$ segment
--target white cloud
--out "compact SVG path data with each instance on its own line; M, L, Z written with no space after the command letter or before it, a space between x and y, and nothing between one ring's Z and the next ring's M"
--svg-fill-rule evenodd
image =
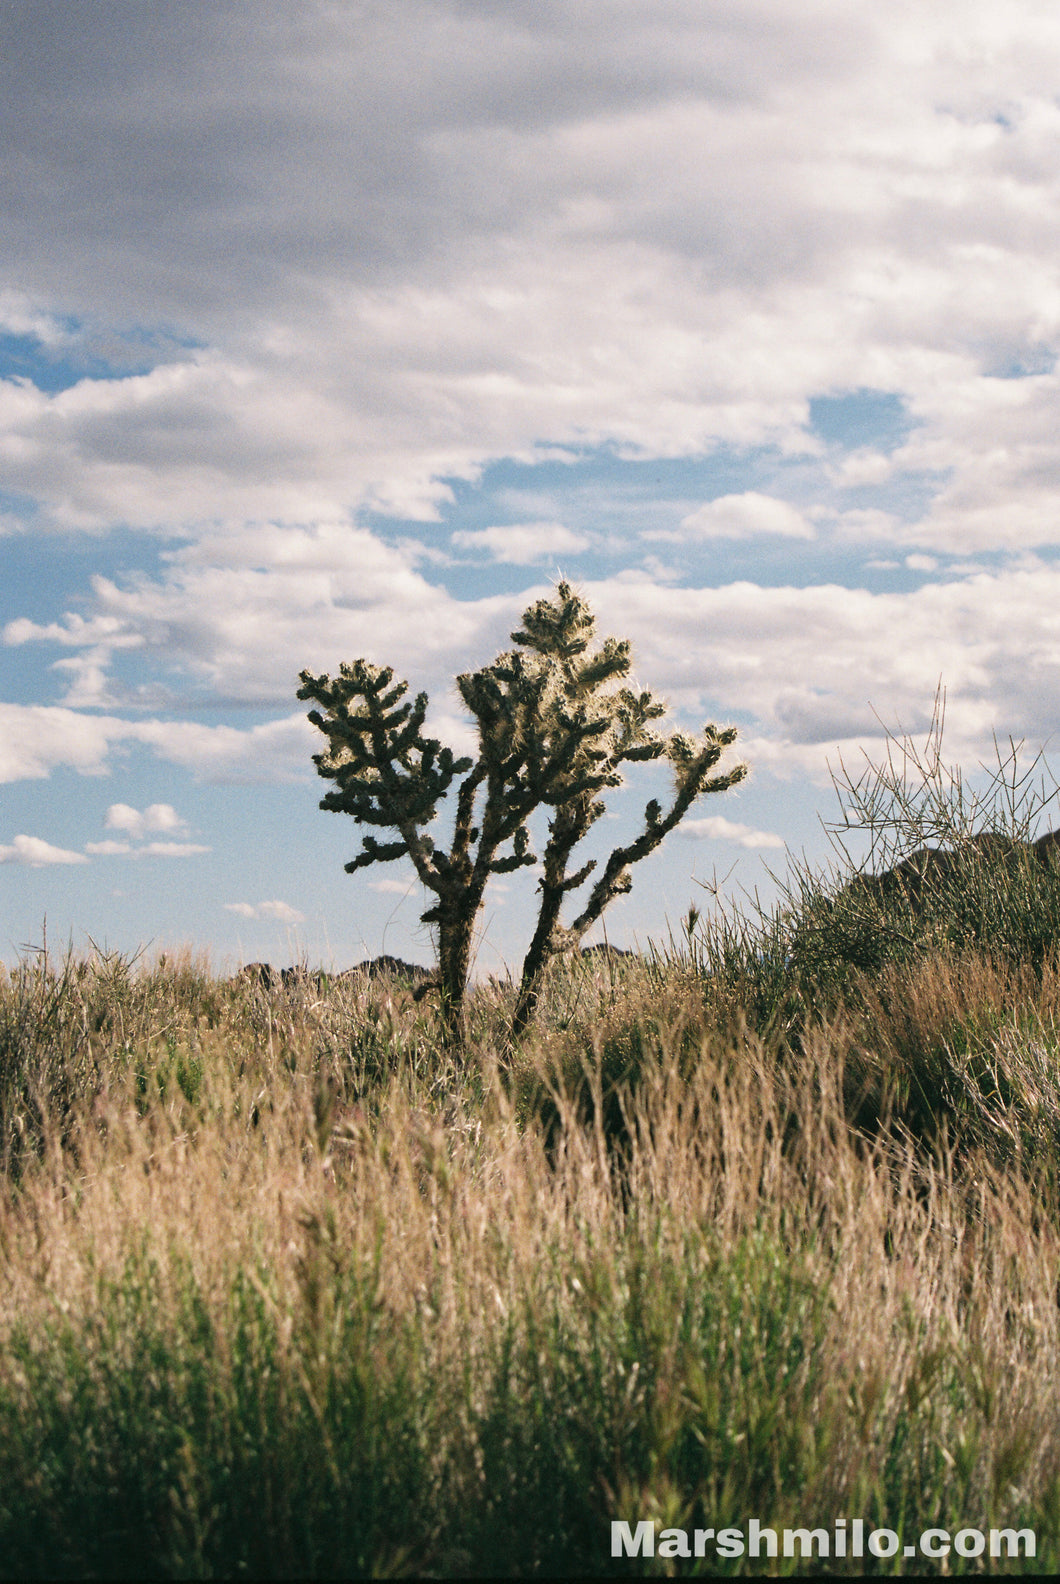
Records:
M886 727L900 726L918 733L927 726L938 681L948 687L947 732L954 755L992 758L992 733L1042 744L1060 731L1060 569L1037 566L925 584L909 594L879 594L837 586L765 588L743 582L716 589L661 588L651 583L615 580L586 587L605 629L633 639L637 673L685 713L727 724L734 718L753 721L738 749L757 763L782 772L788 755L793 769L823 771L825 757L841 744L880 743Z
M973 461L952 426L961 403L990 401L991 371L1034 363L1060 330L1054 263L1060 26L1036 0L1011 0L1006 21L953 0L883 11L864 0L740 0L712 6L627 0L618 7L483 8L420 0L363 14L277 1L267 20L233 8L120 13L120 24L75 32L61 57L43 43L35 7L19 8L6 25L7 80L0 129L23 178L5 206L5 247L20 288L3 299L10 323L83 349L149 319L179 325L195 346L166 344L156 367L118 379L89 378L54 397L8 381L0 392L0 446L6 481L68 525L213 523L222 518L308 520L364 502L430 517L453 478L472 478L494 456L528 457L535 442L607 443L662 456L701 453L718 441L803 446L808 396L865 384L902 391L934 432L935 453ZM83 155L75 171L54 152L57 116ZM18 69L46 52L48 75ZM82 315L76 334L53 308Z
M758 830L720 816L710 816L697 819L685 820L677 829L679 834L692 839L704 839L732 844L751 849L770 849L783 848L785 844L783 838L774 833Z
M831 469L833 478L843 487L853 487L879 485L888 481L894 475L894 463L891 457L870 448L861 448L845 455L837 466Z
M43 628L25 620L8 624L8 642L58 641L72 647L85 642L90 668L75 675L76 695L66 701L81 708L163 707L177 677L199 703L251 703L274 707L293 704L299 670L333 671L339 661L364 654L380 663L401 663L419 688L422 680L435 691L479 648L486 659L495 640L503 638L521 607L517 596L463 603L431 584L411 566L414 553L390 548L369 532L342 522L305 527L259 524L213 531L168 557L168 568L158 580L138 577L121 586L107 577L94 578L91 597L98 611L89 621L73 616ZM144 650L145 696L116 683L109 670L112 652ZM148 664L165 667L165 679L152 684ZM210 738L220 755L223 742L238 738ZM141 740L158 733L144 726Z
M280 900L262 901L257 906L242 902L223 904L225 909L249 920L269 919L292 925L305 923L305 915L290 905Z
M25 293L4 287L0 292L0 330L9 335L19 337L31 336L48 346L63 340L62 329L52 316L35 307Z
M88 861L85 855L56 847L39 838L22 834L16 835L11 845L0 845L0 864L16 864L35 868L52 865L84 864Z
M390 894L404 896L412 895L419 883L417 877L410 877L403 879L389 877L368 882L368 889L381 894Z
M86 852L94 855L107 856L125 856L137 859L144 857L156 857L179 858L200 855L211 851L211 847L190 843L166 842L153 842L137 847L122 842L109 840L101 842L86 844Z
M141 811L123 802L109 806L105 819L105 828L126 833L130 840L108 840L86 843L86 851L94 855L103 856L184 858L208 853L211 847L185 841L146 841L151 833L182 834L186 829L186 822L170 804L153 804Z
M152 721L134 722L125 736L151 747L159 758L192 771L201 780L225 784L235 784L300 779L308 763L307 751L315 733L300 714L242 730L225 726L211 726L194 722Z
M529 565L546 561L563 554L577 554L587 549L592 541L585 535L573 532L559 523L540 522L488 527L480 530L457 531L452 534L452 543L457 549L481 550L489 553L494 561L516 565Z
M785 501L752 491L739 494L729 494L706 503L681 520L683 535L705 538L728 538L741 539L763 535L776 535L789 538L814 538L815 527L802 513ZM650 538L672 537L659 533L644 536Z
M599 617L599 631L633 639L636 676L671 700L684 717L748 721L748 732L793 754L804 746L818 765L838 743L879 740L882 730L874 710L913 729L926 722L939 679L950 689L950 731L969 751L988 752L993 729L1040 743L1060 729L1060 570L1035 561L1025 567L939 576L911 593L878 593L835 585L772 588L741 581L720 587L670 587L628 573L583 587ZM115 758L137 744L204 780L225 783L309 778L319 736L300 712L246 729L181 720L133 719L39 706L0 705L0 779L42 778L59 765L92 775L106 774ZM407 667L413 690L424 684L432 694L431 726L459 751L475 753L475 739L444 688L460 665L483 662L502 645L533 589L520 596L459 604L442 594L439 607L459 614L458 633L429 635L430 615L410 625L406 611L392 610L391 658L419 649L424 671ZM264 670L276 660L268 654L265 622L249 628L243 663L250 687L255 664ZM109 827L143 840L149 811L120 809ZM330 670L353 649L348 640L325 654L318 637L315 657ZM180 829L163 822L181 818L166 805L153 805L154 834ZM399 618L410 635L406 645L398 628ZM910 564L930 573L926 558Z
M306 772L316 733L301 714L243 729L185 721L127 720L112 716L84 714L67 708L0 703L0 783L48 777L53 769L65 766L85 775L108 775L113 752L135 742L150 747L161 760L187 768L204 781L231 784L299 779Z
M259 912L262 917L270 918L281 922L293 924L304 922L306 916L285 902L279 900L264 901L259 904Z
M109 806L105 820L105 828L126 831L133 839L142 839L147 832L170 832L184 830L186 823L169 804L152 804L141 812L128 805L119 803Z
M211 851L211 847L191 843L169 842L156 842L147 843L143 848L138 850L137 855L169 857L188 857L207 853Z
M52 768L64 766L86 775L106 774L108 752L111 740L123 732L126 723L80 714L72 710L42 706L27 706L0 702L0 783L47 777Z

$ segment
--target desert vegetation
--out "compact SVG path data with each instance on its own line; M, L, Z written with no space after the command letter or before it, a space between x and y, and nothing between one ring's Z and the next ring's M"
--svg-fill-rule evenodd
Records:
M549 962L575 949L614 899L632 889L631 867L650 855L704 795L726 791L746 778L746 764L716 768L738 733L708 724L698 738L677 730L663 735L656 727L667 706L650 692L625 685L633 664L630 642L608 638L595 648L595 618L586 600L563 581L552 598L535 601L512 636L514 647L477 672L458 675L455 685L477 732L477 754L460 758L423 730L429 700L424 692L407 702L408 684L365 658L342 664L336 679L303 671L297 697L317 702L308 719L327 737L328 750L313 757L320 776L334 783L319 807L352 815L357 824L393 831L395 839L381 844L369 830L346 872L407 857L433 902L421 917L437 931L437 969L435 981L445 1033L459 1046L466 1032L464 1010L474 931L491 877L539 863L532 849L531 817L548 810L548 833L540 864L538 917L525 957L509 1030L517 1038L533 1019ZM573 854L605 811L605 792L622 784L625 765L666 758L675 784L669 808L651 798L637 836L613 849L572 921L562 923L563 905L599 868L592 858L570 873ZM456 782L455 814L448 852L428 829Z
M1008 760L977 797L943 769L937 741L842 785L844 816L880 874L926 844L957 854L920 891L856 883L858 857L818 874L795 868L781 903L764 911L690 914L667 945L637 958L558 958L543 981L536 1023L514 1047L508 1039L517 984L472 986L462 1050L444 1037L438 1007L393 975L215 976L198 961L28 955L0 984L0 1572L13 1576L611 1576L623 1572L822 1572L820 1560L611 1558L610 1525L815 1527L858 1518L914 1541L925 1528L1034 1529L1037 1557L830 1558L832 1573L1056 1571L1060 1501L1060 1089L1060 879L1052 865L1000 860L984 829L1022 843L1050 805Z

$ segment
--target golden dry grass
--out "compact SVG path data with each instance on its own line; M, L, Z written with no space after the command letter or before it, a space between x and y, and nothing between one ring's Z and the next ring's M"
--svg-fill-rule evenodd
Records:
M121 973L113 962L70 972L57 1001L45 985L5 986L9 1039L30 1005L43 1014L38 1078L6 1093L24 1127L0 1204L0 1571L166 1573L610 1573L609 1519L655 1517L677 1524L829 1524L845 1514L901 1529L1029 1524L1039 1532L1039 1568L1055 1561L1060 1461L1060 1233L1043 1143L1053 1104L1040 1047L1055 1014L1056 976L1035 985L972 957L931 963L805 1028L798 1050L712 1015L703 984L686 970L636 965L555 987L541 1035L507 1060L501 991L482 996L472 1048L459 1066L435 1042L428 1012L386 985L225 986L190 964ZM870 1127L851 1099L872 1077L883 1107L919 1051L950 1050L954 1073L974 1050L1026 1080L1009 1113L1041 1124L1002 1153L979 1110L930 1135L877 1112Z

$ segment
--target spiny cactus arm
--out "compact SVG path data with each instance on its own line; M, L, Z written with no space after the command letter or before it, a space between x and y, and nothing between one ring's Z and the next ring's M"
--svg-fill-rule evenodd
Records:
M673 733L665 744L665 751L673 766L679 794L689 787L691 800L707 792L725 789L742 781L749 771L745 763L738 764L714 782L709 781L709 773L719 761L726 748L735 742L738 734L736 728L719 729L711 723L704 727L701 740L677 732Z
M660 758L667 744L651 727L650 722L665 714L666 705L647 692L637 694L626 688L568 707L561 699L554 707L550 724L550 752L535 769L539 801L555 805L622 784L621 763Z
M547 666L519 653L504 653L485 669L456 678L463 700L477 721L480 744L480 760L486 785L485 806L481 822L480 853L489 864L495 851L508 840L513 840L531 812L547 798L549 787L573 762L577 749L577 740L563 736L557 745L552 698L555 683ZM520 850L519 864L537 861ZM503 859L506 869L520 866Z
M587 741L572 733L557 749L532 778L535 804L557 807L572 803L585 796L591 796L606 787L621 786L622 776L614 767L611 756L606 748L597 750Z
M473 824L476 798L480 787L488 772L486 763L480 758L471 768L470 774L465 777L458 791L457 810L451 854L453 861L465 860L471 845L477 838L478 833Z
M316 710L309 716L333 741L366 736L371 730L374 722L381 720L388 724L405 720L412 711L412 705L395 706L408 690L408 683L400 681L392 686L393 674L391 668L377 667L362 658L351 663L342 662L338 677L332 678L326 674L315 676L306 670L300 673L301 686L296 695L301 699L313 699L324 707L328 718L324 720Z
M497 831L498 844L510 838L536 806L557 803L620 782L614 771L613 734L616 710L614 696L594 697L601 682L616 672L624 674L629 665L628 646L609 640L602 658L598 654L580 670L558 665L551 657L507 651L481 671L457 678L462 698L478 723L481 758L489 766L491 778L487 801L492 810L503 809L505 817ZM630 746L638 728L632 725L636 699L622 697L628 728L624 736ZM556 614L553 604L545 600L546 629L532 647L549 648L549 625Z
M637 693L624 687L614 699L615 726L614 763L654 760L665 752L667 742L649 724L666 714L667 705L648 691Z
M555 805L622 783L618 766L622 758L636 756L630 752L635 743L644 748L646 757L657 756L662 747L649 747L642 722L636 721L628 703L634 698L625 691L576 699L571 696L577 689L565 687L546 701L527 766L527 777L537 802Z
M470 759L456 760L451 751L423 733L428 696L421 692L412 703L401 703L408 689L407 682L393 682L393 670L362 660L342 664L338 678L301 673L298 698L316 700L327 711L313 710L308 718L328 737L328 752L313 757L319 773L337 784L320 802L325 810L351 813L357 822L397 830L401 840L382 844L369 836L348 871L409 855L421 881L437 893L441 879L434 857L434 843L421 827L429 824L454 777L471 768Z
M502 874L511 872L518 868L535 864L537 860L536 855L529 849L529 832L526 826L522 825L515 831L513 839L513 851L510 855L493 859L490 864L490 872L494 874Z
M489 873L498 848L522 828L528 810L525 785L526 733L517 729L518 702L507 692L495 667L462 676L456 681L479 726L480 753L476 765L460 789L452 853L455 860L465 865L469 881L473 875L476 885ZM476 823L476 805L483 786L485 790L481 812ZM477 843L475 858L471 858L471 848Z
M699 742L681 733L673 733L664 748L674 768L675 796L666 815L655 798L646 805L644 828L632 842L614 849L590 894L585 907L569 927L569 935L575 942L597 921L609 903L632 888L630 868L655 850L666 836L683 819L694 802L701 796L729 789L744 780L748 772L747 764L739 763L720 775L710 775L725 749L735 741L737 734L732 728L721 731L708 724Z
M443 796L454 776L471 767L471 760L455 761L451 751L422 732L428 704L426 692L395 708L409 688L404 681L390 686L393 672L361 660L341 665L339 678L315 677L303 670L298 698L313 698L323 705L327 715L313 709L308 717L329 739L329 753L314 757L320 773L343 782L369 772L390 789L401 784L403 772Z
M521 1034L533 1016L539 997L545 969L550 959L574 942L560 924L560 914L565 895L582 884L596 868L595 860L590 860L571 876L565 875L570 854L605 808L601 801L584 796L558 808L550 823L550 833L544 856L543 873L540 883L541 903L536 927L523 963L520 985L510 1032L513 1039Z
M508 872L537 862L536 855L529 849L529 832L524 821L535 805L521 777L512 783L502 768L488 767L485 779L486 791L477 834L477 844L473 862L469 862L468 888L471 895L481 897L491 874ZM514 844L511 855L498 856L499 850L510 841Z
M555 599L540 599L523 614L522 627L510 635L515 643L552 659L569 661L586 650L595 631L595 619L586 601L562 580L557 587Z
M629 640L619 640L608 637L600 648L580 665L568 667L568 690L572 697L581 698L592 696L606 683L628 675L632 664L632 648Z
M547 680L541 667L527 667L522 656L502 653L491 665L473 673L461 674L456 680L463 701L477 723L479 742L478 773L473 790L476 794L483 780L489 779L487 801L494 797L498 782L509 788L512 798L518 797L523 785L528 758L534 750L535 722L540 713L542 696Z
M409 850L405 841L381 844L368 834L362 838L362 852L344 865L345 872L352 874L357 870L376 862L392 861L405 855Z

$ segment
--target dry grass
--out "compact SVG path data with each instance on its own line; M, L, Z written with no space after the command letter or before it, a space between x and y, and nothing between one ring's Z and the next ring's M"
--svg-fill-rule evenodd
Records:
M830 1524L842 1515L916 1534L926 1526L1034 1526L1043 1571L1055 1567L1060 1460L1059 1218L1043 1140L1052 1136L1055 1078L1046 1052L1057 998L1055 973L1034 982L968 957L930 962L804 1027L797 1050L720 1014L688 967L635 964L554 984L540 1036L505 1065L503 992L488 992L473 1010L473 1046L459 1068L440 1050L427 1011L385 984L223 985L190 962L132 969L115 959L27 970L0 986L8 1172L0 1215L0 1573L93 1575L611 1574L609 1520L656 1517L677 1525ZM984 1103L954 1110L949 1131L913 1128L908 1076L934 1050ZM990 1064L1008 1083L1007 1100L980 1081Z

